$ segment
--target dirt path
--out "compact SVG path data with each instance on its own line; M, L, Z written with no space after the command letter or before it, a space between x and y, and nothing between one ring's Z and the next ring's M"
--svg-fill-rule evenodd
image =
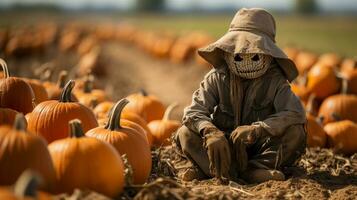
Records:
M138 91L142 88L148 92L157 96L167 105L174 102L178 102L180 106L177 110L174 116L178 118L182 115L182 111L184 107L190 104L193 91L197 89L200 82L209 69L189 63L185 64L174 64L168 60L154 58L147 54L142 53L139 49L127 45L109 44L104 47L104 53L109 61L108 70L109 71L107 80L109 81L108 87L113 87L113 95L114 99L119 99L131 93Z

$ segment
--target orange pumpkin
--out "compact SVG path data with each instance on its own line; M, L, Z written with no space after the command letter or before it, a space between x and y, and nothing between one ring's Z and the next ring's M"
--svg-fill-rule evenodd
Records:
M54 198L50 195L44 192L37 191L38 187L41 183L41 176L34 172L30 170L25 170L17 180L14 186L12 187L7 186L5 187L0 187L0 199L7 200L50 200Z
M45 87L48 94L48 99L53 100L57 100L60 98L64 85L65 87L67 76L68 78L68 72L64 70L60 72L58 78L57 83L55 84L51 82L47 82L47 81L43 83L44 87ZM78 100L74 94L70 94L73 96L71 97L73 101L78 101Z
M304 104L306 103L310 94L309 90L307 90L307 87L303 85L300 85L296 83L292 83L290 84L292 92L297 96L298 96L303 103Z
M321 122L314 116L310 114L308 114L306 115L307 121L307 146L310 147L319 147L324 148L326 145L327 138L327 134L324 130Z
M85 80L83 90L76 90L75 93L76 97L78 97L78 101L84 105L88 106L89 108L93 100L97 102L97 104L103 102L107 100L107 97L104 91L99 89L93 89L93 82L94 78L92 75L88 75Z
M47 92L45 88L40 81L35 79L31 79L23 78L31 87L34 93L35 99L35 101L36 105L40 103L49 99L48 96Z
M6 63L3 59L0 59L0 64L2 67L5 77L0 80L0 107L10 108L23 113L26 114L32 111L34 107L34 101L35 97L30 85L20 78L14 77L10 77L8 69ZM18 97L21 93L21 98Z
M334 95L327 98L323 101L320 107L319 112L319 117L323 117L323 124L326 124L331 122L336 121L336 118L343 120L348 119L352 121L357 122L357 97L356 95L352 95L338 94L339 95Z
M15 117L18 112L12 109L6 108L0 108L0 125L8 125L12 126L15 120Z
M310 92L315 94L317 99L323 99L338 92L340 88L341 83L340 82L337 78L333 69L332 68L320 65L314 65L316 66L312 67L307 76L308 80L307 84L307 88Z
M154 144L157 146L165 145L169 145L170 141L168 140L171 136L181 125L180 121L170 119L170 115L172 111L176 106L177 108L177 104L176 103L171 105L166 109L164 116L161 120L157 120L151 121L148 125L149 129L150 129L154 139Z
M114 102L110 101L105 101L101 103L97 104L93 111L95 115L98 119L105 118L109 115L108 114L113 106L114 106Z
M303 74L310 70L313 65L317 62L318 58L319 57L315 54L310 52L302 51L300 51L297 55L294 61L295 61L297 67L299 72L299 74Z
M55 179L55 173L50 155L47 148L47 143L43 138L30 133L26 131L26 120L22 114L17 114L13 127L7 126L0 126L0 185L9 185L15 183L16 179L24 170L29 169L35 170L41 174L48 189L52 189Z
M324 66L335 68L339 66L342 60L340 56L334 53L327 53L320 55L320 57L318 59L318 63Z
M357 96L357 66L356 69L349 69L341 70L341 75L340 73L342 80L347 82L342 82L345 84L345 88L342 89L346 91L342 91L346 93L356 94Z
M165 107L160 100L156 97L152 95L148 95L143 89L140 93L136 93L128 96L127 98L130 103L124 108L124 112L131 112L135 113L139 115L145 120L149 122L153 120L160 119L163 117L165 111Z
M327 124L324 128L328 136L328 143L329 147L333 148L336 152L341 153L347 154L352 154L357 152L357 139L356 141L357 133L357 124L349 120L344 120L342 121L334 122Z
M121 155L126 154L129 162L133 170L133 183L138 184L145 183L150 174L152 164L150 147L147 141L137 130L121 125L120 115L123 109L128 102L125 98L117 102L111 112L109 120L105 127L98 127L91 130L86 133L86 136L90 137L94 137L107 142L113 145Z
M131 112L123 112L121 115L121 119L124 119L135 123L141 126L145 131L146 136L150 146L153 144L153 137L151 132L147 125L147 123L143 118L136 114ZM124 123L123 126L125 126Z
M59 193L63 192L72 193L75 188L86 189L90 189L111 197L115 197L123 190L124 182L124 166L121 157L112 146L97 139L84 136L80 121L77 119L69 122L70 129L70 133L68 138L55 141L48 146L54 165L58 182L57 185L56 192Z
M81 120L84 130L86 131L98 126L97 122L93 113L90 109L79 103L71 101L71 92L75 84L73 80L72 80L67 83L62 92L61 96L59 100L52 100L43 102L37 105L33 111L28 117L28 129L33 132L43 136L49 142L59 139L67 137L69 133L68 126L68 122L73 119L77 118Z

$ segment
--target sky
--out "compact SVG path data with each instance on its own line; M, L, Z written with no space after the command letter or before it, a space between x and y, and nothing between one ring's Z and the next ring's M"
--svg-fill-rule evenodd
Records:
M214 8L241 7L261 7L269 9L289 10L293 7L295 0L166 0L168 7L172 9L179 9L177 10L186 9L192 7L214 9ZM135 3L135 0L0 0L0 7L7 6L17 3L33 4L34 3L47 3L54 4L66 7L75 9L89 6L92 7L105 7L128 8L132 8ZM348 10L357 11L357 0L317 0L320 7L323 11L339 11Z

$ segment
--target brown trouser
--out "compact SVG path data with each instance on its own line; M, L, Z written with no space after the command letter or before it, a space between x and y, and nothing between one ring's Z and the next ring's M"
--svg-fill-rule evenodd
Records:
M259 139L253 146L247 147L248 159L248 169L280 169L283 167L292 165L305 151L306 143L306 134L303 125L294 125L287 128L282 136L278 137L267 136ZM209 169L209 159L206 150L203 145L203 138L197 133L190 131L186 126L182 126L176 133L175 142L184 154L193 164L197 166L208 176L210 176ZM233 160L230 170L231 177L238 177L236 165L237 161ZM226 136L232 148L233 144L234 145L228 134ZM235 154L236 152L232 152L232 159L236 158Z

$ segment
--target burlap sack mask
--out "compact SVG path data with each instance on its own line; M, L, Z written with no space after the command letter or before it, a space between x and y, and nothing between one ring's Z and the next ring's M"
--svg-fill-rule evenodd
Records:
M228 32L217 41L205 47L198 50L199 55L215 67L218 68L224 66L225 61L222 53L227 52L232 54L249 53L260 53L270 55L275 58L279 65L283 70L286 77L290 82L295 79L298 74L297 69L293 61L288 58L287 56L275 43L276 28L275 21L272 15L263 9L255 8L249 9L243 8L238 11L231 22Z

